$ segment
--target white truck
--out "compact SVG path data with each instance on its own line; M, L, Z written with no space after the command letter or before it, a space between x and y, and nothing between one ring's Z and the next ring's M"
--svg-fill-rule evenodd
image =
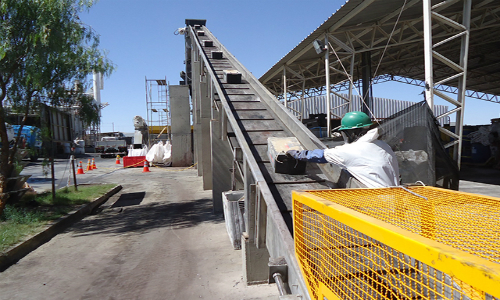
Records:
M101 157L114 157L117 155L124 156L127 152L127 147L126 140L119 139L118 137L106 137L102 137L100 141L95 142L95 149L97 153L101 153Z

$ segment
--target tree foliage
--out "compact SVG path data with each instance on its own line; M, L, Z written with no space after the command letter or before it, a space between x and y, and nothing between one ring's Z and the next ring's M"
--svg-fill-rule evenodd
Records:
M97 106L85 92L85 88L88 84L88 75L96 71L108 76L113 68L104 51L99 48L99 37L96 32L79 20L78 14L86 11L93 5L93 1L87 0L0 0L0 139L7 142L6 119L6 103L27 116L28 112L42 103L56 107L64 105L79 105L82 118L87 125L99 122ZM8 143L2 143L0 158L0 214L7 199L5 179L13 175L16 145L10 149Z

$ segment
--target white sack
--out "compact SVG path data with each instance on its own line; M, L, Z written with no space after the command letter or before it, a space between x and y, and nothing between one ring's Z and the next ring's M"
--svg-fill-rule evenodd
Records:
M148 152L148 148L149 147L145 146L141 149L134 149L132 145L128 150L128 156L146 156L146 155Z
M146 160L151 163L163 163L164 149L163 142L161 141L154 145L153 145L146 155Z
M163 163L169 163L171 160L171 152L172 144L171 146L170 141L166 141L165 145L164 146L164 152L163 159Z

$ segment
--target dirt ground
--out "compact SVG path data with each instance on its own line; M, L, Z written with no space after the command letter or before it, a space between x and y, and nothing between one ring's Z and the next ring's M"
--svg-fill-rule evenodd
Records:
M242 279L242 252L232 249L226 230L223 217L212 213L211 202L211 191L204 191L196 170L177 168L151 168L152 173L142 173L142 168L118 169L110 166L111 172L95 178L94 182L120 183L124 188L109 200L105 204L97 214L89 216L66 230L0 274L0 299L278 299L278 291L275 285L246 286Z

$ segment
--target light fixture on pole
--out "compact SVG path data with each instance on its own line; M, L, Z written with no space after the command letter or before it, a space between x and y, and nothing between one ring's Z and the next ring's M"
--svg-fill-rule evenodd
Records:
M320 40L316 40L312 42L315 50L317 54L320 54L327 50L324 42Z

